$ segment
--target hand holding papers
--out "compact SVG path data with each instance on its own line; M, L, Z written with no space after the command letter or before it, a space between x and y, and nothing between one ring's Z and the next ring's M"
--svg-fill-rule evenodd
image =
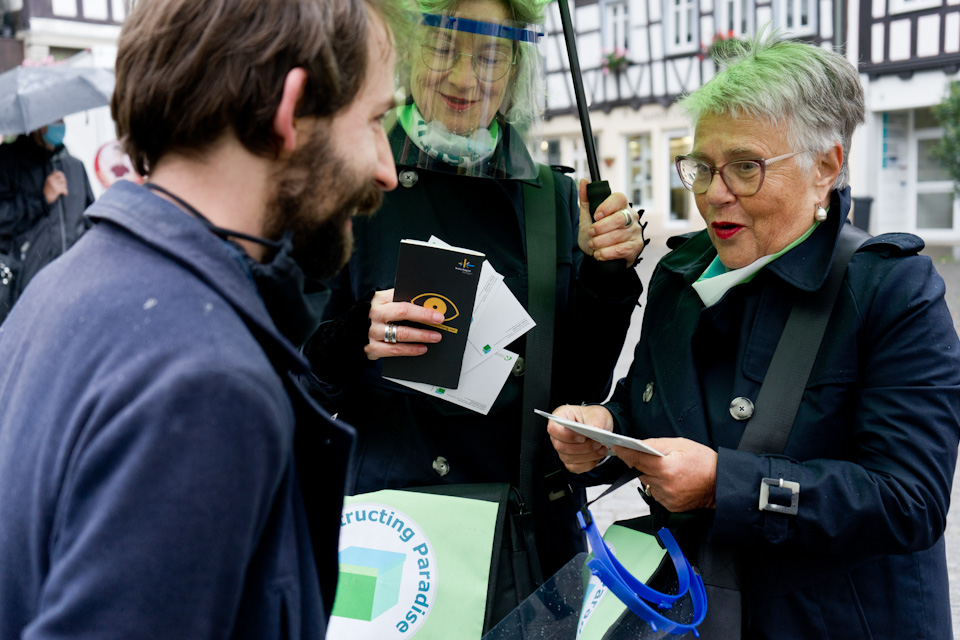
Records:
M411 240L401 240L394 294L394 300L408 302L439 311L445 317L442 323L430 326L441 331L444 335L440 342L430 346L422 356L390 358L383 363L383 376L411 381L454 388L458 386L479 279L480 266L485 254L469 250Z
M613 446L620 446L664 458L664 454L636 439L563 418L540 410L534 409L535 413L566 427L587 438L600 443L612 449Z
M484 259L478 281L472 316L460 370L459 383L454 386L438 386L427 381L416 382L397 378L385 362L384 376L399 384L487 415L517 361L517 355L503 348L534 327L535 323L507 286L503 282L503 277ZM455 251L469 251L451 246L432 236L427 244ZM445 334L440 344L449 338Z

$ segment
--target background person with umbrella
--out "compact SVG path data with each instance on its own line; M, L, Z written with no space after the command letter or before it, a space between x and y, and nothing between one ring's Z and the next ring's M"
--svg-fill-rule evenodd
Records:
M113 77L111 72L101 69L56 66L52 67L20 67L0 75L0 134L22 133L12 144L0 145L0 323L4 320L13 304L36 273L72 245L87 227L82 213L95 200L83 163L69 154L63 144L65 128L62 118L69 114L107 104L112 93Z

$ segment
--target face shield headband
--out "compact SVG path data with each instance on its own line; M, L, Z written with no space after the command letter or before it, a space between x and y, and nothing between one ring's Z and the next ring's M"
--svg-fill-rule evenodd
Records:
M481 35L496 37L521 42L528 42L536 44L545 33L534 29L510 26L473 20L454 16L431 14L424 13L422 24L425 26L452 30Z
M679 635L692 631L695 637L700 637L696 627L704 621L707 607L705 586L699 573L690 565L669 529L663 528L657 532L657 537L671 559L678 578L678 594L667 594L653 589L637 579L618 561L604 541L595 524L588 508L595 500L582 507L577 516L580 527L586 533L594 558L587 563L593 574L636 615L646 622L654 632L660 630ZM682 623L669 619L656 610L672 609L673 604L689 591L693 605L693 620L689 623ZM624 483L616 483L598 499Z

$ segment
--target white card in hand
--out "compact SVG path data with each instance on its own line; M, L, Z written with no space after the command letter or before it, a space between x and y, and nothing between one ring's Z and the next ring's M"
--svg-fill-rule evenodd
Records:
M566 427L586 437L609 447L620 446L660 457L665 457L662 453L638 440L588 425L553 415L535 408L535 413Z

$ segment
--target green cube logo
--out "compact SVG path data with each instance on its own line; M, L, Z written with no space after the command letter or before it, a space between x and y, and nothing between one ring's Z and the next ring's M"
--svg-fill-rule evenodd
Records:
M398 603L405 554L401 553L352 546L339 551L339 580L332 615L359 620L371 621Z

